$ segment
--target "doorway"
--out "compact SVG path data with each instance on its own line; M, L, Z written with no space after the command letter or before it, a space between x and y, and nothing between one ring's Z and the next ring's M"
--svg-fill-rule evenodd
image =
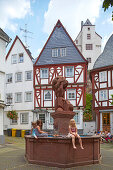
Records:
M104 130L110 131L110 113L102 113L102 123L103 131L106 131Z

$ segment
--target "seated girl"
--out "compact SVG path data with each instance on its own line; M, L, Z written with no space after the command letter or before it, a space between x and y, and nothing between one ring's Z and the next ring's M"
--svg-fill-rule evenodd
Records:
M84 149L82 145L82 141L81 138L77 132L77 127L74 119L71 119L69 125L69 132L68 137L71 137L72 139L72 144L74 149L76 149L75 142L75 138L78 138L79 140L80 145L81 149Z
M31 136L35 137L37 139L36 133L37 123L36 122L32 122L32 123Z
M48 135L48 133L43 131L42 130L42 121L41 120L37 120L36 134L36 136L41 137L47 137Z

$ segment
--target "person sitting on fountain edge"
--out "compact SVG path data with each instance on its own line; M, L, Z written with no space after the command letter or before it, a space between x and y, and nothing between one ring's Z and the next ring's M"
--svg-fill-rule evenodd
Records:
M75 138L78 138L79 140L80 145L81 149L84 149L82 145L82 141L81 138L77 132L77 127L74 119L71 119L69 125L69 132L68 137L71 137L72 139L72 144L74 149L76 149L75 142Z
M36 132L36 136L43 137L48 137L48 133L43 131L42 130L42 121L41 120L37 120L37 125L36 130L37 128Z
M38 122L32 122L32 123L31 136L35 137L37 139L36 133L37 123Z

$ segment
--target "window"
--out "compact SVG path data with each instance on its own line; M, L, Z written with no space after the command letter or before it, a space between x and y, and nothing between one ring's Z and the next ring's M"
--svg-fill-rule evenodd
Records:
M20 120L21 124L28 124L29 120L28 117L29 119L29 113L21 113L20 116Z
M44 90L44 100L52 100L52 91L50 90Z
M78 40L76 40L76 44L78 44Z
M41 71L41 78L48 78L48 68L42 68Z
M6 83L12 83L12 74L6 74Z
M23 53L20 53L19 56L19 63L23 63L24 59Z
M52 57L58 57L58 48L54 49L52 49Z
M67 92L67 99L70 99L68 100L72 99L76 99L76 90L74 89L75 90L71 89L68 89Z
M51 115L50 116L50 124L53 124L54 121Z
M74 67L66 67L66 77L73 77L74 75Z
M80 123L80 114L78 113L76 113L74 117L74 119L76 123Z
M90 31L90 27L88 27L88 31Z
M100 82L104 82L107 81L107 71L101 71L103 72L99 72L99 80Z
M61 48L60 51L60 55L61 57L66 56L66 48Z
M107 90L101 90L100 92L99 90L99 95L100 101L103 101L108 99L108 97Z
M17 54L13 54L15 55L12 55L12 64L16 64L17 62Z
M32 92L25 92L25 101L27 102L31 102L32 100Z
M18 120L16 119L10 119L10 124L18 124Z
M45 114L39 114L39 120L42 120L43 123L45 123Z
M8 104L12 104L13 100L13 98L12 93L7 93L6 96L6 103Z
M89 64L90 62L91 64L91 58L86 58Z
M15 74L15 81L17 82L21 82L22 80L22 74L23 73L19 72Z
M92 50L93 48L92 44L86 44L86 50Z
M87 34L87 39L91 39L91 34Z
M25 74L25 80L28 81L32 80L32 71L26 71Z
M19 93L15 93L15 102L17 103L21 103L22 101L22 93L20 91Z

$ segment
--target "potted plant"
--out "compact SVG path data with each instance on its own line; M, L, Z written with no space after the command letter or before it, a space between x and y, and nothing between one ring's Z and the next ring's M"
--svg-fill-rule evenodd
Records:
M18 119L18 115L16 111L14 110L10 111L8 111L7 116L9 119Z

